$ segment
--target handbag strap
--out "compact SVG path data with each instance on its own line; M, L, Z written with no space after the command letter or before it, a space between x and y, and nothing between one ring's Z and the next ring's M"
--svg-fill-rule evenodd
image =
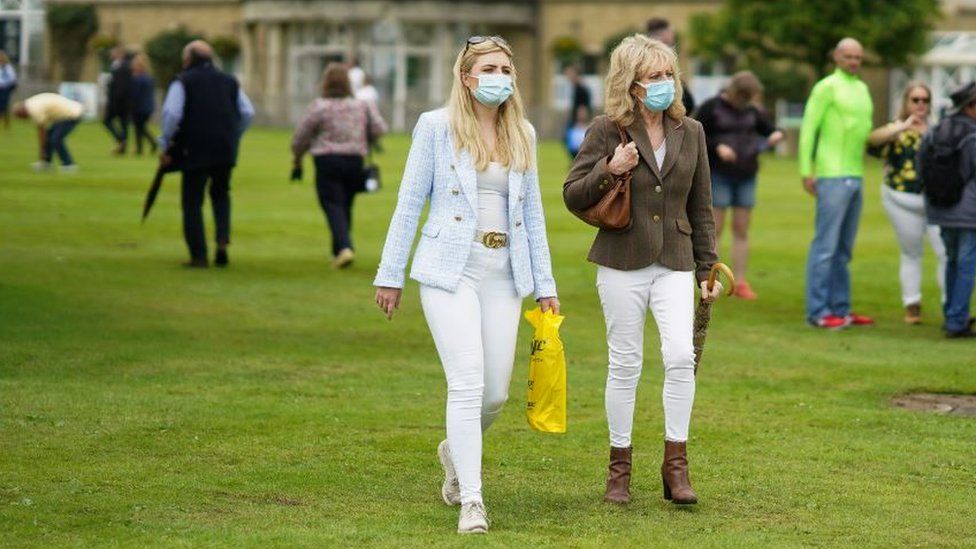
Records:
M615 122L615 126L617 127L622 145L628 144L631 140L628 135L620 124ZM626 179L630 179L632 176L632 169L626 172L626 173L619 176L615 176L615 178Z
M619 133L621 144L625 145L631 141L628 135L623 128L619 123L615 123Z

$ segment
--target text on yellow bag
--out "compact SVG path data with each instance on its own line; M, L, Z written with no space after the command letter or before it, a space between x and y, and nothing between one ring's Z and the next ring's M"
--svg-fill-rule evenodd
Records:
M538 307L525 313L525 317L534 328L529 366L527 412L528 423L535 430L552 433L566 433L566 390L567 384L566 365L563 344L559 334L559 329L565 317L553 313L551 309L544 314Z

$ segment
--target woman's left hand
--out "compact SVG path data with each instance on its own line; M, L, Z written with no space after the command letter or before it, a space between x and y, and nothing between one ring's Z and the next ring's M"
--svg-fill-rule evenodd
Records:
M560 312L560 304L558 298L554 297L547 297L545 298L540 298L538 302L541 308L541 311L544 313L551 309L557 316Z
M711 291L708 290L708 280L700 282L701 294L703 301L710 303L714 302L718 298L722 291L723 287L720 281L716 280Z

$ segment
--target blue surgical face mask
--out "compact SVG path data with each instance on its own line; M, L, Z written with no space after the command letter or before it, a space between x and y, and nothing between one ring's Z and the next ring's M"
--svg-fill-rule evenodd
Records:
M484 74L475 76L479 82L478 86L473 92L475 99L484 105L490 107L497 107L506 101L513 94L514 90L511 76L504 74Z
M637 84L644 88L646 93L643 103L647 109L658 112L667 110L673 102L675 94L675 86L673 80L665 80L658 82L654 82L647 84L637 82Z

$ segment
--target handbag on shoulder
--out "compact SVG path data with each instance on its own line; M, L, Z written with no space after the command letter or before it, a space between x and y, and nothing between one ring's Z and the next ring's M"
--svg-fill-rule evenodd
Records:
M580 210L573 210L572 213L585 222L598 228L610 230L620 230L629 228L631 224L631 190L632 170L618 176L613 176L613 182L608 191L599 201L587 208ZM616 124L620 136L621 144L626 145L630 140L622 127Z

